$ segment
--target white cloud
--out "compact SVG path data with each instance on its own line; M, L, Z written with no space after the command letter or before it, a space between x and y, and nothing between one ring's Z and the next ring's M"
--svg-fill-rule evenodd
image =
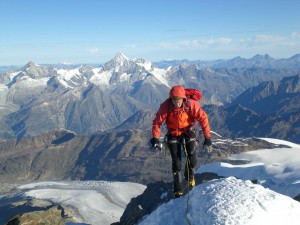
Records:
M159 44L159 48L160 47L164 49L169 49L176 48L176 44L173 44L169 42L163 42Z
M209 58L214 58L216 54L221 58L236 57L234 56L239 55L245 57L251 57L256 54L262 54L267 53L275 57L283 57L292 55L297 53L296 49L300 47L300 33L295 31L286 35L274 34L259 34L250 36L246 36L238 38L233 36L192 39L185 39L174 41L169 41L161 42L158 46L158 50L169 51L173 54L178 54L180 51L183 54L188 54L193 58L199 57L199 52ZM191 56L196 53L198 55Z
M134 44L127 44L123 46L126 48L136 48L136 45Z
M254 42L259 43L267 43L274 42L272 43L279 42L280 42L284 40L285 38L280 36L264 35L258 35L254 38Z
M258 35L253 38L249 43L253 42L252 43L252 45L269 45L273 46L275 49L276 45L278 47L284 46L289 47L299 47L300 45L300 34L296 32L294 32L289 36L284 36L286 37L281 36L263 35Z
M291 37L292 37L291 41L287 43L287 45L293 47L298 47L299 49L300 45L300 33L294 32L292 32Z
M92 54L98 53L100 50L97 48L90 48L86 50L88 51L88 52Z
M257 35L251 38L241 39L238 41L242 44L244 44L250 46L260 45L271 44L276 44L281 43L287 38L280 36L267 35L263 34L264 35Z
M300 39L300 34L296 32L292 32L292 35L291 35L293 39Z
M160 44L160 48L161 47L165 49L173 49L192 48L197 48L201 49L206 48L211 48L223 46L227 46L233 43L231 38L224 37L220 37L222 38L216 38L202 39L190 40L186 40L178 42L170 43L172 42L164 42Z
M224 37L220 37L222 38L214 38L198 40L193 41L195 47L204 47L204 48L208 47L212 47L228 45L232 43L232 39L230 38Z

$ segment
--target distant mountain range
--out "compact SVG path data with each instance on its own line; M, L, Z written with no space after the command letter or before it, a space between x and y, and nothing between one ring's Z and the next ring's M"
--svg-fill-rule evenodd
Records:
M274 59L268 55L257 55L249 59L239 57L229 60L205 61L166 61L154 64L141 58L129 59L120 52L115 57L101 66L89 65L40 65L30 62L23 67L0 73L0 138L16 138L31 137L60 128L67 129L79 134L88 134L118 131L129 129L150 129L153 116L160 103L167 98L170 87L180 84L187 87L200 89L203 93L202 104L209 114L213 130L223 135L240 136L258 135L276 137L299 142L298 107L299 85L295 80L299 77L300 53L288 59Z
M264 82L255 87L248 89L236 98L229 106L225 107L205 106L204 108L210 116L211 126L219 132L232 137L248 136L265 137L270 137L284 139L300 143L300 74L298 75L284 78L279 82L270 81Z
M183 64L192 65L196 65L200 68L212 67L213 68L230 68L228 69L237 68L243 68L258 67L268 69L266 68L274 69L274 68L278 69L282 68L283 69L288 69L299 70L300 66L299 64L300 60L300 54L297 54L289 58L285 59L284 58L280 59L274 59L269 54L260 55L258 54L248 59L238 56L232 59L226 59L228 60L223 59L215 60L207 61L209 60L192 60L194 61L188 60L164 60L159 62L155 62L155 66L156 65L162 68L166 68L170 66L182 65Z

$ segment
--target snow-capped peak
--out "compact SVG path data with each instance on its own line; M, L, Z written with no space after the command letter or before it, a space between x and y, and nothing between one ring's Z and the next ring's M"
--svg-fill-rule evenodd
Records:
M257 54L250 59L258 61L268 60L272 60L273 59L270 55L266 54Z
M39 66L32 61L29 62L21 69L25 70L31 67L35 67Z
M151 73L159 83L167 84L166 70L156 68L152 63L141 58L130 59L123 54L119 52L109 61L99 68L94 68L90 66L87 67L80 65L69 67L65 67L60 64L60 65L48 67L42 65L38 65L33 62L29 62L17 71L9 73L6 85L9 87L15 84L18 80L31 78L30 81L39 80L45 78L49 79L55 76L57 81L67 88L73 89L73 88L91 83L102 86L105 86L117 84L121 82L135 82L139 80L144 80Z
M118 52L117 54L113 59L113 60L118 61L123 61L128 60L130 59L123 54L124 53Z
M105 63L103 67L105 71L106 70L117 69L119 67L128 66L130 62L130 61L125 55L121 53L117 53L117 55L112 59L106 63Z
M46 85L47 80L54 75L52 70L44 66L38 65L31 61L24 66L18 70L7 73L8 83L6 83L6 86L10 87L16 83L23 82L21 81L26 81L26 85L30 86L31 84L36 83L40 83L41 80L42 85ZM25 85L24 82L23 85Z

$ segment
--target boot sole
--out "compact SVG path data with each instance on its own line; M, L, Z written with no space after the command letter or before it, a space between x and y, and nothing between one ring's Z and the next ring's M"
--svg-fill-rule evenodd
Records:
M183 196L183 192L175 192L177 193L173 193L175 198L179 198L179 197Z

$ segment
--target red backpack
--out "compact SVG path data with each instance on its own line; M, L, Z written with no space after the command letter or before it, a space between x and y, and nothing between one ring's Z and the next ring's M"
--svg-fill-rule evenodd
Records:
M184 90L186 91L185 92L187 99L188 101L188 99L192 99L198 101L202 98L202 94L199 90L195 89L188 88Z
M187 113L193 118L194 118L190 113L190 106L191 104L189 100L191 99L197 101L201 100L202 96L202 94L200 90L190 88L186 88L185 90L186 98L187 96L187 100L188 101L184 102L184 108ZM196 124L191 125L193 126Z

